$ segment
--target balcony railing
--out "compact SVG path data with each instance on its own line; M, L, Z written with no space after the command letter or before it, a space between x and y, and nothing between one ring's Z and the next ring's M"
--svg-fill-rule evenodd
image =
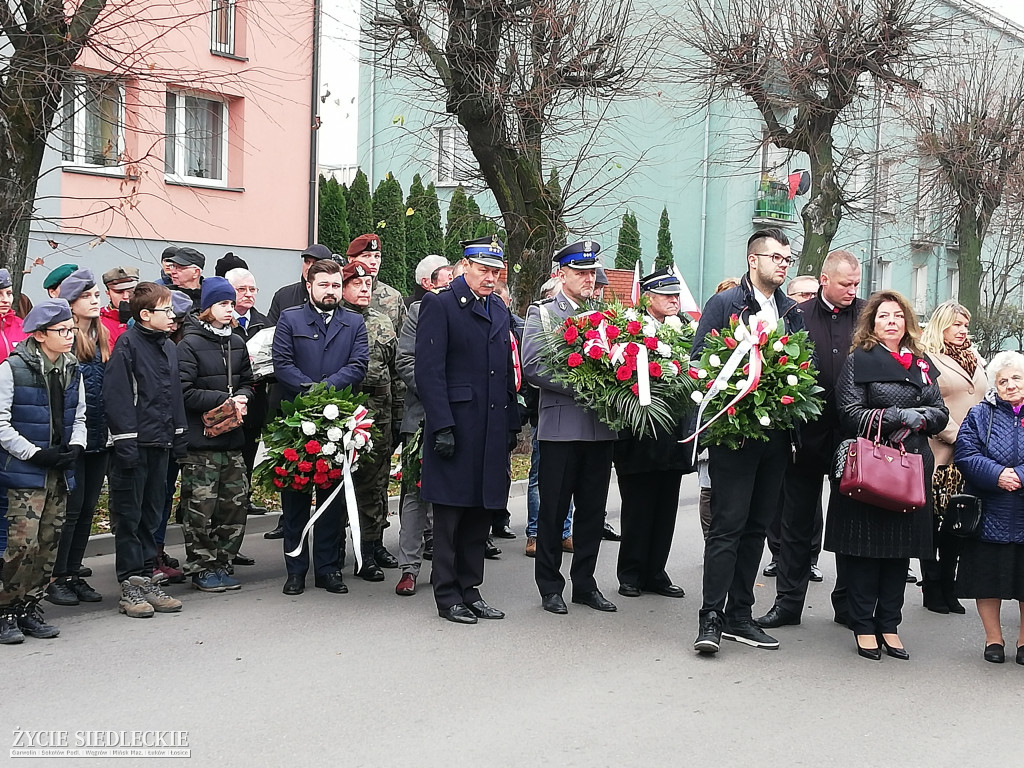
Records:
M753 220L757 223L797 223L798 219L795 204L789 197L789 188L787 183L767 180L763 180L759 186Z

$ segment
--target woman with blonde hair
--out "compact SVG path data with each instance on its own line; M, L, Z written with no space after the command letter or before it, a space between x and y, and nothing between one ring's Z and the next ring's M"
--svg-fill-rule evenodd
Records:
M935 460L936 488L960 479L958 473L952 466L954 447L961 423L971 408L981 402L988 388L984 362L974 347L968 334L971 312L953 299L936 307L922 335L922 346L931 358L938 374L937 383L949 413L949 420L945 429L929 441ZM964 614L965 610L955 596L955 579L960 550L960 538L939 529L943 510L936 508L933 532L938 557L922 561L922 586L924 607L934 612Z
M836 399L843 438L853 438L868 433L871 419L881 419L881 432L884 439L901 440L907 452L922 455L926 478L932 477L933 461L927 438L941 433L949 417L931 372L932 364L919 345L920 329L911 306L901 294L889 290L872 293L859 316L853 336L852 351L845 361L836 386ZM841 494L836 481L832 480L824 547L844 557L848 591L849 627L853 630L859 655L871 659L881 659L881 645L893 658L910 659L897 633L902 617L907 568L911 557L927 559L933 551L930 483L926 483L927 503L909 514L890 511Z

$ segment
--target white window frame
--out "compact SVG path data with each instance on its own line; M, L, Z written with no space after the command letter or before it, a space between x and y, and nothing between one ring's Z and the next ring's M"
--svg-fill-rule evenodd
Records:
M891 185L891 181L895 164L895 160L888 158L882 158L878 164L878 176L876 184L880 213L892 213L894 209Z
M928 268L926 264L913 267L911 284L912 288L912 301L915 313L924 314L927 308L928 278Z
M173 120L173 133L165 132L165 180L199 186L228 187L228 163L229 105L227 101L207 94L176 90L167 90L167 96L174 95L175 103L173 117L165 113L165 130L171 127ZM186 164L187 149L185 145L186 123L186 108L185 101L188 97L220 105L221 115L220 178L213 178L189 173ZM173 167L169 156L173 145ZM165 110L169 109L165 96Z
M86 154L85 120L88 104L96 99L86 99L86 90L90 84L113 85L114 81L108 77L83 74L73 74L64 90L60 113L61 125L61 157L63 166L94 169L98 172L107 172L118 175L123 174L123 163L125 124L125 89L123 83L116 82L118 97L116 125L116 146L112 148L111 162L95 163ZM69 151L68 141L70 137L71 146Z
M230 56L234 56L236 47L235 41L237 12L236 5L236 0L211 0L211 37L210 48L211 52ZM221 41L219 33L220 23L222 16L226 29L227 41Z
M949 299L955 301L959 300L959 268L947 268L947 279Z
M892 262L880 259L876 263L875 286L874 290L887 290L892 288Z
M470 152L467 138L463 129L457 125L450 125L435 128L434 160L433 158L435 186L444 187L455 187L461 184L465 185L471 180L470 175L465 172L465 157Z

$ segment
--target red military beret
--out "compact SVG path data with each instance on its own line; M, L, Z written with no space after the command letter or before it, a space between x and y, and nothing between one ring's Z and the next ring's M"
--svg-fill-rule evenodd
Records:
M346 256L355 256L365 252L374 252L378 253L382 250L379 236L373 233L360 235L352 241L346 251Z
M362 264L355 262L351 262L342 267L342 272L343 284L354 278L361 277L370 276L369 271Z

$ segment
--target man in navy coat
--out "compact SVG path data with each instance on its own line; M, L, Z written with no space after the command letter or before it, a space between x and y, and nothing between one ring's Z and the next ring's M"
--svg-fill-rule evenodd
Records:
M340 389L361 383L365 375L369 359L367 332L361 315L341 307L342 283L341 266L333 260L319 260L310 266L306 279L310 302L283 311L277 323L273 346L275 373L283 400L290 400L316 383L323 382ZM302 594L311 554L315 576L315 586L333 593L347 593L339 568L339 551L344 522L344 495L340 493L313 526L311 553L304 547L298 556L285 558L288 575L283 592L290 595ZM299 546L301 534L310 516L310 494L287 489L281 491L284 552L290 552ZM317 506L331 493L317 490Z
M493 511L506 507L510 481L508 456L520 427L509 336L509 312L501 298L492 294L503 266L503 244L495 237L463 242L465 272L446 288L423 296L416 335L415 379L424 410L423 455L420 497L434 506L434 550L431 580L439 615L452 622L474 624L479 619L502 619L505 614L485 603L477 589L483 581L484 551Z

